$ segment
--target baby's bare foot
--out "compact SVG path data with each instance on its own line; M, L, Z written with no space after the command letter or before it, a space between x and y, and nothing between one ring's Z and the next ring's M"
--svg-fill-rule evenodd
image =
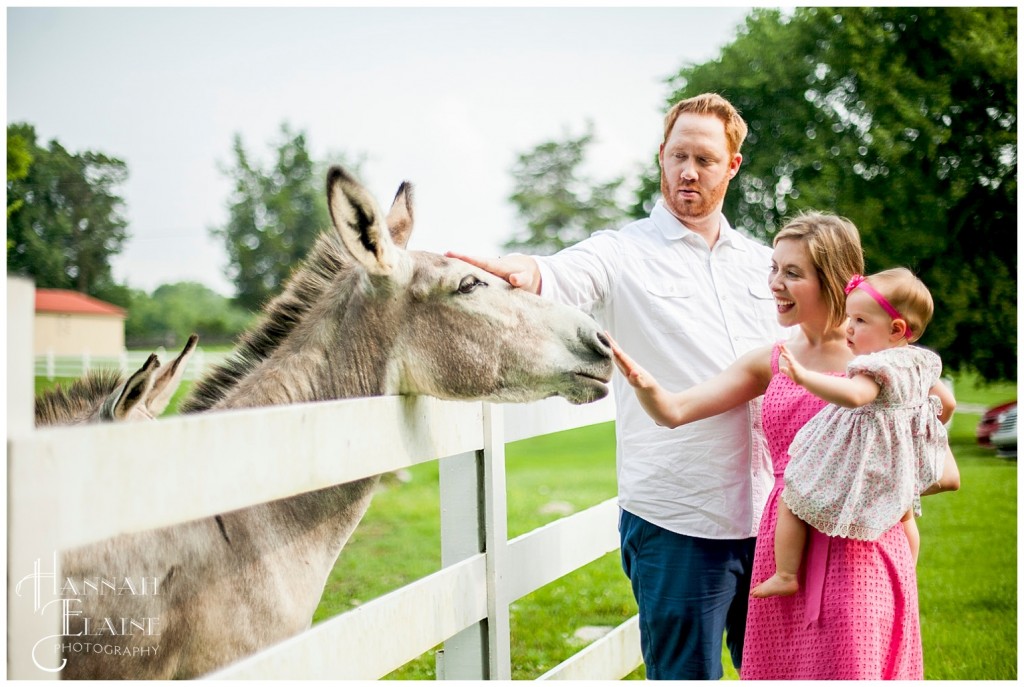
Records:
M795 575L787 575L779 572L755 587L751 592L751 596L755 598L763 598L779 596L790 596L795 594L799 590L799 585Z

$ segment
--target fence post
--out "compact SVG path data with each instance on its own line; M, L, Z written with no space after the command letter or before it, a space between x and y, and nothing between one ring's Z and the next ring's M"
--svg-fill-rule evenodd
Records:
M508 589L505 579L508 569L507 491L506 487L504 429L504 409L500 406L485 402L483 408L484 426L483 477L486 565L488 624L488 678L494 680L511 680L510 619Z
M8 391L7 414L8 438L26 435L34 430L34 382L33 365L29 364L33 359L33 318L34 284L27 279L16 277L7 277L7 385ZM47 355L49 369L52 365L52 350Z
M483 551L487 554L486 573L488 617L476 626L468 628L445 642L443 651L437 655L437 679L476 679L511 680L509 599L504 578L507 568L508 546L504 435L504 412L501 406L483 403L484 445L482 450L441 459L440 468L442 565L447 566ZM467 498L467 494L475 494L477 498Z
M205 355L202 347L197 346L186 366L186 371L183 372L183 379L193 380L201 377L205 367Z
M440 459L439 464L441 545L442 567L447 567L484 551L485 523L483 513L483 452L472 451ZM436 656L436 677L440 680L481 680L487 677L487 624L485 620L449 638Z
M6 661L8 679L57 678L59 673L45 671L56 669L59 664L60 619L57 604L45 605L58 598L59 558L52 545L56 538L58 516L53 503L47 504L48 473L18 441L34 432L34 387L33 336L34 285L31 281L10 276L7 280L7 371L8 399L6 415L8 426L6 488L8 508L7 628ZM40 508L41 503L52 507Z

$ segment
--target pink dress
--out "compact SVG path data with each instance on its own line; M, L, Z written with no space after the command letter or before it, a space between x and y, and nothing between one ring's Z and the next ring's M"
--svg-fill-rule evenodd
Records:
M749 600L741 673L741 679L779 680L802 679L882 679L923 680L923 665L915 571L908 542L901 525L897 524L873 541L829 537L811 529L807 552L800 572L800 591L794 596ZM773 546L778 504L790 443L800 428L826 405L779 371L777 345L772 354L772 379L763 398L763 423L773 461L776 484L769 498L757 538L752 577L755 585L773 575L775 568Z

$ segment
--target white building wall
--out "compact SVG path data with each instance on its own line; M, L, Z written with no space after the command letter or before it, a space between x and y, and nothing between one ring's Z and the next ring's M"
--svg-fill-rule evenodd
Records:
M47 313L36 312L35 317L34 354L41 355L49 353L59 356L88 354L93 357L119 356L125 348L124 318L117 316Z

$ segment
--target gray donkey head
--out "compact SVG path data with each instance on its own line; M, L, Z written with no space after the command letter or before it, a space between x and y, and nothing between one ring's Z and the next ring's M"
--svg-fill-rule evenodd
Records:
M398 394L425 394L441 398L523 402L560 394L572 403L586 403L605 397L611 372L608 343L594 321L579 311L509 287L504 281L462 261L435 254L404 249L413 226L411 185L403 183L386 218L363 186L338 166L328 172L327 197L334 231L323 234L303 267L297 270L281 295L267 305L263 322L244 336L234 358L194 388L184 410L194 412L213 407L259 406L336 398Z

